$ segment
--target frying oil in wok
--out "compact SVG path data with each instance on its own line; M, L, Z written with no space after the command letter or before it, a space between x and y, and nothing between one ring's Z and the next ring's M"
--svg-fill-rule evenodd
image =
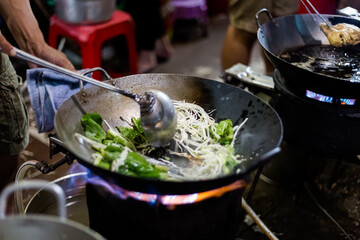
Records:
M334 47L329 45L310 45L292 49L290 49L282 53L279 57L296 66L318 73L331 76L333 77L359 81L360 79L360 48L355 46L338 47Z

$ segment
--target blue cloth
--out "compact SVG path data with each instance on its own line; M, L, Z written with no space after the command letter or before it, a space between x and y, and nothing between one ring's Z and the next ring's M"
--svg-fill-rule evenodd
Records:
M27 70L27 88L29 93L30 101L32 107L35 115L35 118L39 133L51 131L54 127L54 117L56 111L65 100L80 90L79 85L79 81L76 79L54 71L49 69L41 68L35 68L33 69ZM85 87L90 85L83 81Z

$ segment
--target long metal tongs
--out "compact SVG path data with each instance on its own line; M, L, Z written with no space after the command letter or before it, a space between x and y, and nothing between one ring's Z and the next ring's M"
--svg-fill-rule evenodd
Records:
M309 0L305 0L316 14L329 28L332 28L331 22L330 24L317 10L311 3ZM300 0L300 1L304 7L305 7L309 14L313 15L313 14L303 0ZM316 22L316 20L314 17L314 21Z

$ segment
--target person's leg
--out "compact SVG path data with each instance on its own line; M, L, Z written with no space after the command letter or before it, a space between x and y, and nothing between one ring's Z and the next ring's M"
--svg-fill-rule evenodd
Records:
M252 33L242 30L238 29L231 25L229 25L225 38L222 49L221 58L222 69L224 70L232 66L237 63L241 63L247 65L248 65L250 57L252 47L256 39L256 34Z
M19 79L14 69L9 60L8 56L4 54L0 54L0 189L2 189L5 185L14 180L14 176L18 163L18 154L27 146L29 139L28 124L28 120L26 108L23 98L20 92Z
M11 155L5 154L7 155L1 155L0 158L1 163L0 174L0 193L4 187L8 184L14 181L17 169L18 163L18 155Z
M164 33L164 25L160 10L160 0L145 0L147 1L126 0L124 10L130 14L134 20L136 27L135 31L136 35L136 42L138 53L138 69L140 73L151 71L157 64L155 49L155 43L156 39L160 38Z
M169 36L164 36L162 37L157 39L155 45L155 50L157 58L159 62L164 62L168 60L171 56L174 50L168 37Z
M256 12L265 7L270 9L271 5L269 0L259 0L255 1L249 0L229 0L229 19L230 23L224 40L222 50L221 57L221 61L223 70L228 68L237 63L241 63L247 65L249 64L250 57L253 44L256 40L256 34L258 27L255 21L255 16Z

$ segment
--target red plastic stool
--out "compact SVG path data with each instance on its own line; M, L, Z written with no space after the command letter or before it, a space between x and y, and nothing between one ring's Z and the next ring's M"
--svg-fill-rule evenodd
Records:
M115 10L112 18L108 21L103 23L91 25L75 25L63 22L55 15L51 16L49 32L49 45L57 49L57 41L58 37L65 37L73 40L80 46L82 58L82 68L88 68L101 67L101 49L104 42L108 40L121 35L125 35L127 45L129 60L129 73L108 72L112 78L120 77L129 74L136 74L138 70L137 64L137 55L135 43L134 23L132 18L129 14L122 11ZM100 73L94 73L94 79L101 79Z
M319 0L315 1L312 1L312 5L316 8L319 13L324 14L336 14L337 5L337 1L335 0ZM306 8L300 2L298 12L298 14L307 14L308 12ZM315 14L315 13L309 5L307 4L308 7L313 14Z

